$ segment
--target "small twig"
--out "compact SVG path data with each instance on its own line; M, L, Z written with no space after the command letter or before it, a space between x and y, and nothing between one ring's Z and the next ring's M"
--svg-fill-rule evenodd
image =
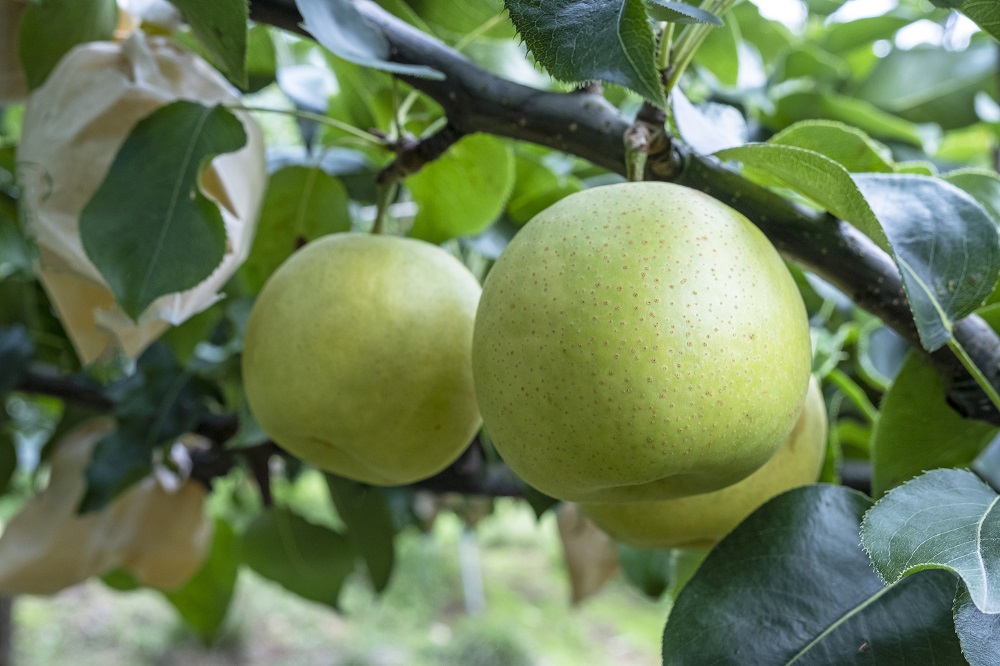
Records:
M463 133L454 126L448 123L433 135L421 140L403 139L396 145L397 157L376 176L376 184L382 184L396 182L405 178L417 172L427 164L439 158L455 143L462 138Z

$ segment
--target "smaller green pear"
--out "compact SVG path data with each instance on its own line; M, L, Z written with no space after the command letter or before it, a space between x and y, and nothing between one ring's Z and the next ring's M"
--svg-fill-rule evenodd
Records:
M717 491L664 501L619 503L590 503L582 505L583 511L602 529L617 540L630 545L646 548L711 547L731 531L756 509L773 497L795 487L817 482L826 451L827 425L826 408L818 382L814 376L810 382L805 404L791 435L767 463L744 480Z
M320 468L362 482L379 485L403 485L432 476L459 457L481 425L472 381L471 352L474 318L481 290L478 281L462 263L438 246L408 238L352 233L331 235L312 242L292 255L268 280L253 306L244 339L243 378L250 409L266 433L285 450Z

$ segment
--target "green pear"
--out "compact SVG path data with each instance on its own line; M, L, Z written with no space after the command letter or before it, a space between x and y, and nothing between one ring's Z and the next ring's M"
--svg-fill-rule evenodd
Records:
M247 326L243 359L243 380L250 408L265 432L282 448L320 468L362 482L381 485L406 485L441 471L464 451L481 424L471 375L471 349L475 312L482 288L463 264L439 247L415 239L353 233L324 236L296 252L270 277L255 302Z
M826 408L818 381L812 379L803 410L792 433L770 460L748 477L727 488L699 495L652 502L581 504L584 513L595 523L618 541L642 548L711 547L743 521L752 512L773 497L793 488L816 482L821 470L826 450L827 422Z
M745 217L703 193L673 184L645 182L598 187L570 195L537 215L516 235L488 275L479 306L473 345L473 368L480 410L498 452L517 474L541 491L561 500L603 502L665 499L712 491L738 482L765 463L793 429L805 396L811 369L811 343L806 311L793 279L773 246Z

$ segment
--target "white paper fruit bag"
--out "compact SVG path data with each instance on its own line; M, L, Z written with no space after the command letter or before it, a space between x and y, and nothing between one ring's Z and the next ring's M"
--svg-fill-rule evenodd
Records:
M89 578L120 567L129 570L140 584L163 589L174 589L184 584L202 565L211 544L212 522L205 512L206 490L195 481L185 480L170 490L154 475L147 476L126 490L102 510L81 515L76 510L86 490L85 472L97 442L114 429L114 421L108 418L99 418L84 423L65 435L53 453L49 485L25 505L0 534L0 595L51 594Z
M216 157L201 178L201 190L220 207L227 234L227 251L221 264L204 282L187 291L166 295L153 302L135 323L118 307L103 278L85 254L79 234L78 215L103 180L121 145L136 122L165 104L181 99L207 104L241 104L238 95L221 74L197 56L164 39L135 32L122 43L92 42L75 47L63 58L42 86L32 93L26 107L21 142L18 149L18 177L25 190L23 200L26 222L40 249L39 277L83 363L88 363L118 351L134 358L171 325L177 325L221 299L219 291L249 254L266 180L264 148L260 129L247 113L237 112L249 139L243 149ZM149 233L137 227L135 234Z

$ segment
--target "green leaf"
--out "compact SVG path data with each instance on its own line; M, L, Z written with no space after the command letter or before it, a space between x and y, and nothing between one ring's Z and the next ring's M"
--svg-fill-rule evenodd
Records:
M463 138L449 148L443 156L427 165L416 174L406 179L405 183L419 207L410 235L434 243L440 243L451 238L481 233L501 214L515 183L515 169L512 151L504 141L485 134L475 134Z
M758 50L765 65L770 66L788 46L799 39L789 29L786 25L778 21L765 18L761 15L758 7L753 2L741 2L731 9L731 15L738 22L743 39Z
M248 83L246 68L248 5L247 0L215 0L208 2L201 0L170 0L180 11L196 37L213 57L214 63L232 81L244 89Z
M861 174L853 178L891 240L897 265L901 269L904 284L922 344L930 352L947 343L954 321L972 313L992 292L1000 272L1000 245L996 225L983 208L970 195L941 179L909 174Z
M391 61L389 43L385 35L367 20L359 11L352 0L296 0L296 5L304 20L303 27L322 45L339 57L355 64L397 74L430 79L443 80L444 74L427 66L403 64Z
M930 471L892 490L866 513L861 530L862 545L868 552L875 567L888 583L894 583L915 572L933 568L946 569L960 575L977 608L989 614L1000 613L1000 495L973 473L967 470L939 469Z
M809 120L799 122L783 130L771 138L768 143L798 147L822 154L838 163L850 172L893 172L893 163L891 151L888 147L874 140L862 131L840 122L825 120Z
M719 27L724 25L724 21L717 16L703 9L681 2L673 2L665 0L649 0L647 11L650 17L656 20L684 24L700 23Z
M459 40L505 12L502 0L410 0L409 2L419 17L438 30L447 34L452 41ZM514 37L514 31L509 21L501 20L480 36L489 39L509 39Z
M622 85L662 108L666 103L655 61L655 47L653 35L643 0L504 0L513 23L538 63L555 78L568 83L580 83L596 80Z
M863 46L867 46L878 40L891 40L897 31L911 23L911 19L889 15L882 15L862 18L851 21L836 23L828 27L819 44L826 50L833 53L841 54Z
M740 64L739 46L741 38L737 22L731 16L727 16L721 29L710 31L696 52L693 60L698 65L708 70L723 86L734 87L738 84Z
M946 129L963 127L978 121L974 101L976 94L984 90L996 91L995 76L997 61L995 43L980 43L960 51L946 50L941 47L923 46L907 50L896 49L880 60L854 93L859 98L865 100L886 111L913 122L919 123L934 122Z
M775 101L775 110L772 120L781 128L800 120L823 119L836 120L858 128L871 135L888 140L893 139L920 147L936 139L936 131L907 121L885 112L866 101L831 92L797 91L782 96Z
M776 178L797 192L811 199L836 216L853 224L892 255L900 271L922 343L930 352L940 348L949 339L954 321L971 313L990 295L1000 273L1000 246L996 225L972 197L940 179L908 174L851 174L841 165L815 151L776 144L752 144L719 152L722 159L734 159Z
M659 599L670 585L673 552L669 550L638 548L619 543L616 546L620 566L627 580L649 598Z
M935 6L958 10L974 21L986 32L1000 41L1000 5L986 0L931 0Z
M952 602L956 587L954 576L942 571L926 572L885 587L858 543L858 532L863 514L871 504L863 494L837 486L815 485L792 490L769 501L717 545L677 597L665 627L663 643L664 666L713 664L717 666L863 664L883 666L909 666L915 664L964 665L952 619Z
M514 224L520 226L526 223L538 213L563 198L584 188L583 182L571 175L562 175L555 172L540 159L533 156L518 154L515 159L516 179L507 204L507 215Z
M968 466L999 431L987 423L963 418L947 404L944 382L921 354L911 350L893 383L883 397L879 417L872 436L873 497L880 497L892 488L909 480L930 469ZM979 312L992 326L1000 326L1000 307L988 307Z
M359 556L364 560L375 590L381 593L387 585L393 569L395 528L384 494L380 489L326 473L325 478L338 515L347 527L347 537Z
M199 570L180 588L163 594L198 637L206 644L211 643L217 636L229 609L237 579L240 559L237 540L230 525L222 519L216 519L210 553Z
M348 194L340 181L317 167L291 166L279 170L270 176L255 239L249 256L241 271L246 280L248 288L255 292L260 290L267 278L301 245L324 235L351 230L351 218L348 207Z
M810 44L803 44L785 51L777 64L774 76L775 82L800 78L823 84L835 86L850 77L851 71L847 63L839 57L822 50Z
M1000 176L996 172L983 169L968 168L951 171L941 175L941 178L965 191L978 201L983 208L990 214L996 224L1000 227Z
M1000 662L1000 614L986 614L978 609L967 589L961 587L956 596L954 610L954 620L964 656L971 666L994 666Z
M111 39L117 23L118 9L115 0L33 0L27 2L21 19L19 39L19 55L30 90L39 87L65 54L76 45L86 42Z
M0 327L0 399L17 385L28 363L33 357L35 348L34 343L26 327L20 324L7 327Z
M309 522L281 508L270 508L261 513L247 528L240 538L240 549L243 561L260 575L276 582L298 596L336 608L341 587L354 568L355 558L354 552L347 538L329 529Z
M120 149L106 177L80 214L79 227L85 252L108 283L122 309L135 320L159 296L192 288L210 275L223 259L227 242L221 211L199 190L198 179L212 157L240 149L247 140L241 121L221 106L207 107L188 101L177 101L160 108L136 124Z

